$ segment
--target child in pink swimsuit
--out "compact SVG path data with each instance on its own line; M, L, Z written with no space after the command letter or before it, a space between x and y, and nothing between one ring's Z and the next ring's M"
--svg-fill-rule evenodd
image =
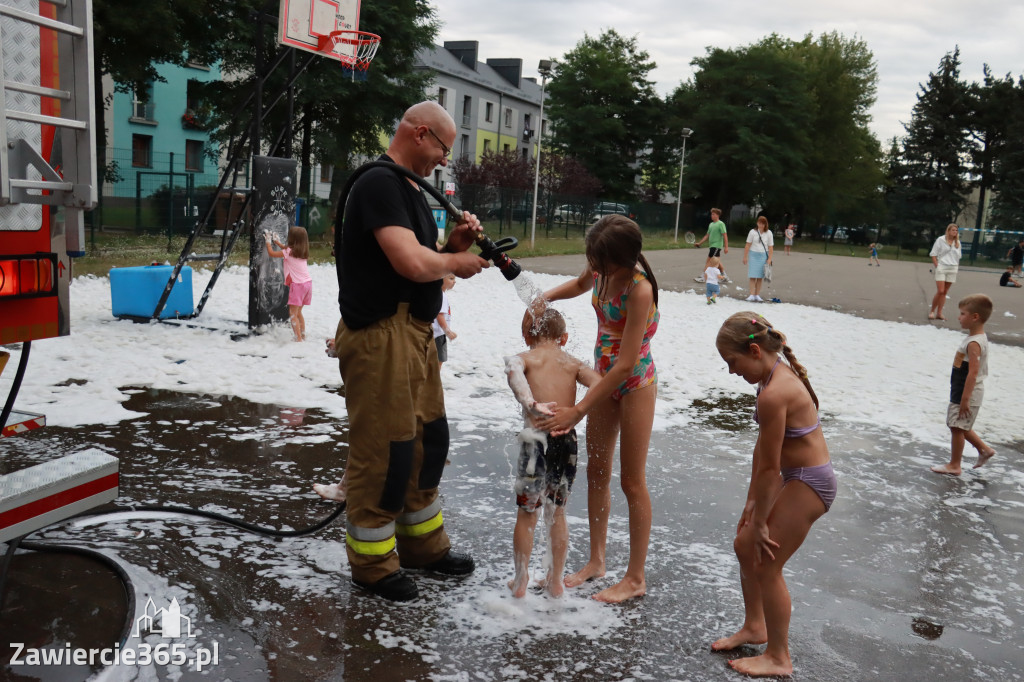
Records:
M266 247L269 256L284 259L285 284L289 287L289 297L288 302L291 325L294 332L296 341L303 341L305 337L305 326L302 308L311 303L312 282L307 263L309 252L309 243L307 231L300 226L290 226L286 245L282 245L273 235L268 233L266 237ZM273 249L272 244L282 247L280 251Z
M739 563L745 611L744 623L736 633L713 642L712 650L730 650L748 644L768 643L762 655L728 661L735 670L753 676L791 676L793 669L787 643L792 604L781 569L803 542L813 523L828 510L836 496L837 483L818 416L818 401L803 366L796 359L783 334L757 313L741 312L725 320L718 334L716 345L730 372L758 386L754 417L759 426L748 493L733 544Z
M590 557L586 566L565 578L565 585L572 588L605 574L605 555L609 515L612 462L617 437L621 462L621 486L626 495L630 519L629 560L623 580L593 596L604 602L620 602L646 593L645 566L651 527L651 500L646 484L646 462L657 393L657 376L649 344L658 326L657 284L649 264L642 254L642 234L634 221L617 214L601 218L587 233L585 245L588 264L580 276L545 293L547 301L566 299L590 293L598 322L598 335L595 347L595 367L602 377L576 406L557 407L554 416L538 420L537 428L556 435L567 432L586 415L588 510L590 526Z

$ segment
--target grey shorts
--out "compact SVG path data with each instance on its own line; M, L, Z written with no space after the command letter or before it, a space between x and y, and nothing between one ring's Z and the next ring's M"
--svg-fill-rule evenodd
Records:
M443 333L442 335L434 337L435 344L437 349L438 361L442 363L447 361L447 337Z
M966 431L972 430L981 405L981 401L976 402L972 401L969 405L970 409L969 413L966 418L960 418L959 414L960 408L960 403L949 403L947 411L946 423L948 427L960 429Z

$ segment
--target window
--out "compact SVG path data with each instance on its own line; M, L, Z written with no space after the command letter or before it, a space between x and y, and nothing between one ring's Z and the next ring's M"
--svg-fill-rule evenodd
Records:
M470 146L469 135L463 134L461 138L460 156L464 158L469 156L470 150Z
M447 108L447 88L439 88L437 102L442 107Z
M333 168L331 164L322 164L320 167L320 181L326 183L331 182Z
M493 103L487 102L485 108L485 121L489 122L493 121Z
M194 79L190 79L187 81L186 92L186 108L194 112L197 111L201 108L201 100L199 94L199 88L200 82Z
M491 140L489 139L484 139L483 142L483 151L486 152L490 151L491 147Z
M512 127L512 119L513 113L511 108L506 108L504 112L504 125L507 129Z
M152 84L148 84L142 91L137 90L133 93L132 112L132 118L149 121L153 120Z
M524 116L524 133L531 131L531 115L527 112ZM524 137L525 139L525 134Z
M470 96L464 96L463 102L462 119L462 124L465 126L471 126L471 110L472 100Z
M152 136L132 134L132 167L152 167Z
M442 191L444 187L442 180L442 173L440 169L435 169L434 174L434 187Z
M523 147L521 151L522 151L522 157L524 161L528 161L528 148L524 147Z
M504 143L503 146L503 151L506 152L510 151L510 146L508 143Z
M185 167L187 171L203 172L204 150L204 146L202 141L198 140L186 140L185 147Z

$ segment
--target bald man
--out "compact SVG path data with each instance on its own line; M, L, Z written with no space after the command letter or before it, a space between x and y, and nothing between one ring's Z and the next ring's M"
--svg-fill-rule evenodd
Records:
M442 278L449 273L468 279L488 265L487 261L467 250L481 226L476 216L467 213L453 229L444 247L437 249L438 230L430 208L418 185L388 168L370 168L353 184L335 240L341 318L335 340L349 417L349 449L347 470L347 550L354 584L393 601L408 601L419 596L415 581L402 569L419 569L447 575L467 575L475 569L471 556L453 551L444 527L437 489L448 454L449 438L437 353L430 324L440 311ZM435 102L421 102L406 111L385 154L380 157L426 177L447 163L457 130L451 116Z

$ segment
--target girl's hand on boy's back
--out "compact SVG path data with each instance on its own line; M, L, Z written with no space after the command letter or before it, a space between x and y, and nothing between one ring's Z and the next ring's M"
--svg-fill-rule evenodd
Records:
M553 415L546 418L537 420L537 428L556 436L568 433L584 416L577 406L571 407L559 407L555 408Z

